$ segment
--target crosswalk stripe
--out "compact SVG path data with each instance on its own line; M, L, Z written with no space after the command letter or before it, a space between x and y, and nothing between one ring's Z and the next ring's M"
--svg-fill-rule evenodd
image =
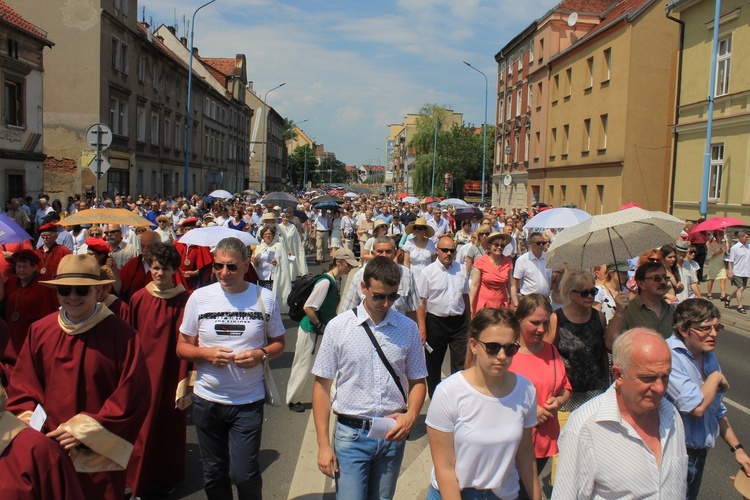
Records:
M309 416L293 477L288 495L289 499L299 498L303 497L310 500L317 499L322 499L325 492L328 479L325 475L321 473L317 466L317 454L318 448L313 413L309 411Z

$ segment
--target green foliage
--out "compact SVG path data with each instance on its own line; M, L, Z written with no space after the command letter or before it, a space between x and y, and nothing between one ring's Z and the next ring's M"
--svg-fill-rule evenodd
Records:
M288 118L284 118L284 130L283 135L284 141L288 141L293 139L296 134L294 131L295 123L292 119Z
M483 150L483 136L481 127L453 125L449 130L444 124L450 115L445 107L434 104L424 104L420 111L420 116L416 119L417 129L408 146L416 152L417 157L412 172L413 190L419 197L432 194L433 176L433 156L435 137L436 116L438 125L437 142L437 152L434 159L434 196L457 197L464 197L463 184L466 179L477 180L481 179ZM491 181L492 173L492 163L494 156L494 127L487 128L487 148L485 165L486 179ZM452 189L446 191L444 177L446 172L452 172L453 178ZM488 198L491 193L485 193Z
M314 149L305 144L296 148L289 157L291 172L291 177L294 189L303 189L303 183L305 168L305 162L307 167L307 179L309 183L313 178L314 172L318 167L318 162L315 156Z

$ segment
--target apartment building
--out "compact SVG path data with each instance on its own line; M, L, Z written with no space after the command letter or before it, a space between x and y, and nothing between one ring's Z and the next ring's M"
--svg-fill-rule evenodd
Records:
M741 64L750 46L750 12L745 4L737 0L722 1L719 23L719 37L716 52L716 73L711 75L712 42L715 19L715 3L702 0L675 0L668 5L668 13L684 23L679 79L676 87L679 91L673 150L674 170L672 204L673 213L679 217L694 219L698 217L702 188L707 135L709 83L712 79L715 85L714 110L712 120L712 136L709 153L708 216L727 216L747 220L750 216L750 116L747 112L750 101L750 68Z
M54 45L45 31L30 23L4 2L0 0L0 79L3 83L3 98L0 102L0 176L0 200L7 200L12 197L40 194L44 187L43 120L42 106L43 98L44 51Z
M249 82L246 92L246 103L253 111L253 119L251 123L250 146L250 188L260 191L286 191L288 180L287 150L284 138L284 119L273 107L265 105L262 99L253 89L253 82Z

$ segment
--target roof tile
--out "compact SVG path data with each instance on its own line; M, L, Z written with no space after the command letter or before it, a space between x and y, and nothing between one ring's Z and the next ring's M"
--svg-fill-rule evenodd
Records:
M44 40L48 40L47 33L24 19L15 11L2 0L0 0L0 17L6 21L22 30L23 30Z

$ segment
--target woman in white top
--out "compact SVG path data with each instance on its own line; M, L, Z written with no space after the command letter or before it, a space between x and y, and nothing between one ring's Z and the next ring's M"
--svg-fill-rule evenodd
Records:
M160 237L162 243L173 243L175 239L175 235L169 223L169 218L165 215L159 215L156 220L158 227L154 230Z
M374 220L374 225L372 231L372 235L363 246L361 250L361 261L367 262L373 258L374 258L372 251L375 239L379 237L387 234L388 224L383 219Z
M342 221L339 209L335 209L331 212L333 213L333 218L331 222L331 232L329 242L329 252L331 259L336 250L342 247L341 233L341 229Z
M519 348L520 326L518 321L508 309L484 308L476 314L468 328L469 346L467 368L448 377L436 388L426 418L428 437L434 466L426 500L455 499L481 499L517 498L519 494L519 477L533 500L541 500L531 429L537 425L537 401L534 386L528 379L509 371L512 360Z
M260 230L260 243L256 248L252 259L259 277L258 284L273 291L277 296L279 307L282 314L288 313L287 298L291 289L291 281L289 271L289 263L285 247L278 237L276 225L265 225Z
M408 234L413 235L413 239L409 239L403 244L404 258L404 266L410 268L413 273L418 273L436 259L436 255L437 251L434 242L430 239L435 233L434 229L426 224L425 218L419 218L407 226L405 232Z

